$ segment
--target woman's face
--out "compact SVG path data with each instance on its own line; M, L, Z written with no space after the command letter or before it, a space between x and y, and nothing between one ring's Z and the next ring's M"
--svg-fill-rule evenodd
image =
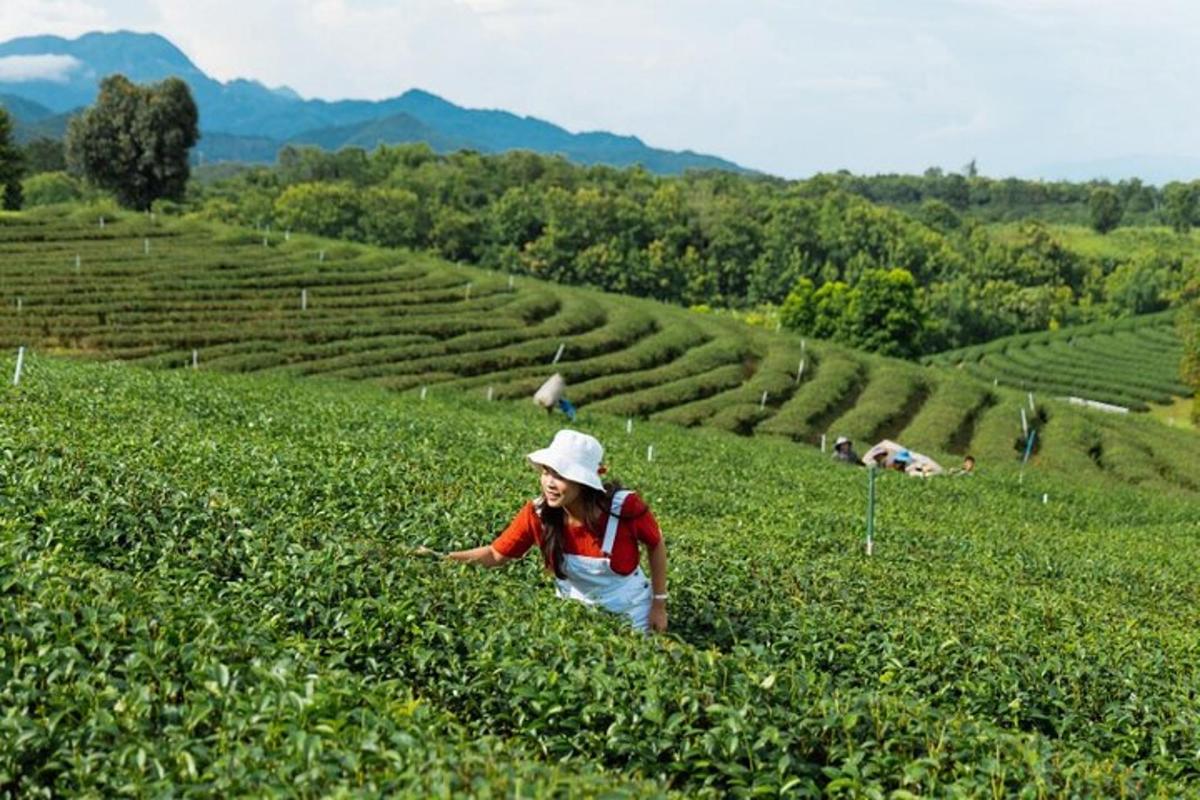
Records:
M564 478L552 469L541 465L540 482L543 496L550 507L557 508L569 507L579 498L581 490L580 485Z

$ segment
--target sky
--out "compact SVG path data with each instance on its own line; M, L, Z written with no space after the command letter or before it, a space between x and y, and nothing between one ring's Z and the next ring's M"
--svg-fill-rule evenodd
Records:
M1200 172L1200 3L1188 0L530 0L0 0L0 39L48 33L71 37L94 30L157 32L178 45L198 67L220 81L250 77L271 86L287 85L306 97L382 99L419 87L465 107L502 109L547 120L573 131L602 130L635 135L652 146L714 154L764 172L791 178L840 169L861 173L919 173L932 166L959 172L973 158L984 175L1052 177L1074 168L1119 170L1126 161Z

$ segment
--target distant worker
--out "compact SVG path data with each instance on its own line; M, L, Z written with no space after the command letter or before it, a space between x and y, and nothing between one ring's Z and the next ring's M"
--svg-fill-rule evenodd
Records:
M840 436L835 440L832 456L833 460L843 463L855 465L860 465L860 460L858 454L854 452L851 440L844 436Z
M906 472L909 466L912 462L912 457L908 450L900 450L893 455L890 462L888 463L888 467L900 472Z
M533 396L533 402L545 408L548 413L552 413L556 408L562 411L571 422L576 420L576 410L574 406L565 396L566 381L561 374L555 373L540 386Z
M445 558L494 568L523 556L534 544L540 548L545 567L556 579L559 596L625 616L635 631L667 630L667 549L656 520L641 497L614 482L603 483L603 447L593 436L566 429L557 432L549 447L528 454L528 461L540 471L540 496L526 504L492 544L447 554ZM649 554L650 579L640 570L640 544ZM429 554L434 552L420 547L418 553Z
M976 461L973 455L967 454L964 459L960 468L955 469L950 472L951 475L973 475L975 467Z

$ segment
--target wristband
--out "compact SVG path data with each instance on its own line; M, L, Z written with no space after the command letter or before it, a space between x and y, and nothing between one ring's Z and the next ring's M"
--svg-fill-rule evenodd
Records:
M668 593L662 593L660 594L652 594L652 600L668 600Z

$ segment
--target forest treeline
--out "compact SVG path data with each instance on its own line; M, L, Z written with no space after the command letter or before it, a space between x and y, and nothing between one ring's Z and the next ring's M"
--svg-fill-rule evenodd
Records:
M915 214L885 206L848 189L839 175L796 181L721 173L690 173L682 177L658 177L639 169L575 166L562 159L525 152L489 155L467 152L439 156L422 144L332 153L309 148L285 148L274 168L255 169L194 189L193 204L207 217L250 225L268 225L379 244L433 250L444 256L501 270L690 305L741 308L792 301L782 320L799 329L884 353L909 356L980 342L1008 334L1161 309L1178 301L1188 283L1200 275L1200 262L1174 252L1138 253L1126 259L1102 258L1070 250L1040 221L1025 222L1002 235L943 200L927 198Z
M1017 203L1011 182L930 172L925 175L864 178L838 174L797 181L715 172L661 178L640 169L575 166L561 158L517 151L492 156L466 151L441 156L421 144L328 152L314 148L284 147L275 166L239 170L217 180L191 182L184 205L168 207L224 222L308 232L376 244L431 250L445 257L509 272L695 306L740 309L779 306L783 323L798 330L883 353L911 357L1016 333L1158 310L1180 302L1200 274L1200 260L1186 254L1186 248L1142 249L1117 258L1072 250L1041 220L999 227L983 223L972 211L972 199L985 189ZM25 197L62 200L72 193L68 175L50 172L27 180ZM1078 199L1105 186L1023 183L1020 197L1036 190ZM1128 185L1118 202L1166 207L1168 191ZM1185 185L1194 215L1196 190Z

